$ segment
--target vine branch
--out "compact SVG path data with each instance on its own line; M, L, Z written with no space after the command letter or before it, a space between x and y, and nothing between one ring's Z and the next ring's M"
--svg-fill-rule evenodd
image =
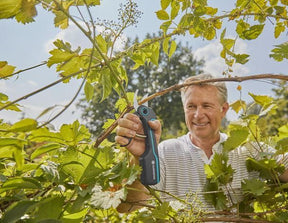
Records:
M199 84L203 83L202 84L214 82L241 82L250 80L265 79L276 79L281 80L288 81L288 77L287 75L275 74L259 74L255 75L239 77L233 77L215 78L206 80L194 81L190 83L182 84L176 84L169 87L153 94L144 99L139 102L139 106L140 105L153 99L157 97L162 96L170 92L174 91L178 91L185 87L192 85ZM129 106L126 107L126 108L121 114L111 125L111 126L104 130L96 140L94 147L96 148L102 143L104 139L108 137L112 131L116 128L118 124L118 120L124 116L127 113L133 110L133 107Z

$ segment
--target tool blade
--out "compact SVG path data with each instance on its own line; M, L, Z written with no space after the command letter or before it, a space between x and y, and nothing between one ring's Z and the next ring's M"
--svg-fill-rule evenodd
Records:
M134 94L133 103L133 105L136 112L139 106L137 98L138 93L138 89L137 89Z

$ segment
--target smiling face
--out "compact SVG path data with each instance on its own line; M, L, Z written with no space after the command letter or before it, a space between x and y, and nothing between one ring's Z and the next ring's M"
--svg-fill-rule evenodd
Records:
M216 87L212 85L203 85L201 86L197 85L189 87L185 93L185 100L183 104L184 108L186 124L191 134L192 139L203 140L207 140L211 141L216 140L219 136L219 130L221 125L221 121L224 117L229 107L228 103L223 101L219 95L218 91Z

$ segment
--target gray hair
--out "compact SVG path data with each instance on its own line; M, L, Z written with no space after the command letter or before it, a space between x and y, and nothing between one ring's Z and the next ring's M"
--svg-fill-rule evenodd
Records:
M204 83L194 84L197 85L203 86L207 85L211 85L216 87L218 91L219 98L223 103L227 102L227 88L225 82L207 82L209 83ZM184 84L189 83L194 81L198 81L205 80L213 79L216 77L214 77L210 74L209 74L203 73L205 74L195 75L197 76L192 76L188 78L184 81ZM184 105L185 99L185 94L188 88L194 85L189 85L191 86L183 87L181 90L181 97L183 105Z

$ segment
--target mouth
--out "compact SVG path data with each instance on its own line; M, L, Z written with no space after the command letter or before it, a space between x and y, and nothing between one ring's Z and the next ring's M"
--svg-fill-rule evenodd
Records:
M201 123L197 123L193 122L193 125L199 127L204 127L208 125L209 123L210 122Z

